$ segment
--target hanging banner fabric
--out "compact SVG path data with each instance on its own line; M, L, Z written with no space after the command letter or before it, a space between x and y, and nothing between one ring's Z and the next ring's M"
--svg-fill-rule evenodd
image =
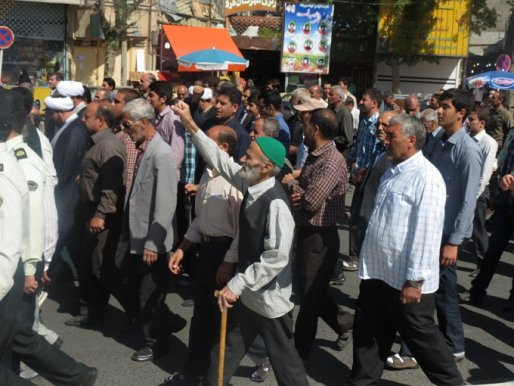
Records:
M329 74L329 69L330 53L332 33L333 5L288 3L285 5L284 20L283 42L281 60L281 72L288 73L300 73Z

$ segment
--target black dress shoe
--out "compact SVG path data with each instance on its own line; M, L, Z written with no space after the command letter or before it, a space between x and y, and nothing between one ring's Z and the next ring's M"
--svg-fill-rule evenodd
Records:
M101 319L97 318L91 318L80 314L76 316L65 321L65 325L86 328L94 328L102 325L103 323Z
M135 352L130 358L134 361L141 362L150 361L166 355L171 351L169 344L165 341L161 341L163 342L159 342L152 347L146 346Z
M86 373L85 376L85 381L80 384L80 386L93 386L95 383L97 378L98 372L96 368L92 367L87 367Z
M84 323L87 323L88 319L88 317L84 315L79 314L65 321L65 325L70 326L80 326Z
M164 383L166 385L186 385L190 386L195 385L199 385L203 382L203 377L199 376L190 376L179 373L175 373L170 375L165 378Z
M146 346L137 351L131 356L131 360L135 361L140 362L150 361L154 359L154 353L153 349L147 346Z
M483 301L483 296L476 295L474 294L470 291L466 291L466 292L459 294L459 297L462 302L474 305L481 305Z

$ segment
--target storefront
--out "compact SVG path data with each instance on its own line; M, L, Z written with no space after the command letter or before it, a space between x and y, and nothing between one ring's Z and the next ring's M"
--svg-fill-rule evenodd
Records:
M39 2L15 1L7 11L5 21L1 22L13 30L15 37L14 45L4 51L1 79L3 84L18 84L18 72L22 69L27 70L33 84L37 86L43 86L47 84L47 77L48 73L59 71L65 73L67 72L65 45L66 17L66 5L62 4L57 0L50 3Z

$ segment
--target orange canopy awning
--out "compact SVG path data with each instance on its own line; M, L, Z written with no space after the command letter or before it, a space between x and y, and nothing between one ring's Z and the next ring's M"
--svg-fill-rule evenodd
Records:
M214 48L232 53L244 58L226 29L201 27L197 27L170 25L163 25L162 29L167 38L176 57L179 58L192 52ZM187 72L202 71L194 66L190 67L186 67L179 64L178 71L183 72ZM247 66L239 65L231 65L228 71L244 71Z

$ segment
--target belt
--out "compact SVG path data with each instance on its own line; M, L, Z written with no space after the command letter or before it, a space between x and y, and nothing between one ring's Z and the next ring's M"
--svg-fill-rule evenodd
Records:
M219 244L227 242L232 242L233 238L226 236L209 236L202 233L201 235L201 239L202 243L213 244Z

